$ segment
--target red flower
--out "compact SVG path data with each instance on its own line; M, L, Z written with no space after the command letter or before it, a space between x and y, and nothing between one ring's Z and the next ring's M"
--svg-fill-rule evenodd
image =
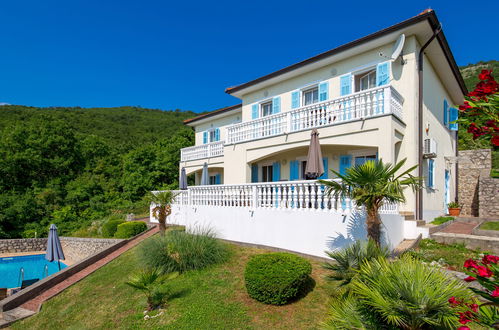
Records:
M484 257L482 259L482 263L485 265L487 265L491 263L496 264L499 262L499 258L498 256L490 255L484 255Z
M472 313L469 311L466 312L462 313L463 312L459 312L459 323L464 324L471 322L473 321L470 318L472 317Z
M495 79L491 76L492 70L482 70L478 77L479 77L480 80L492 80Z
M461 302L457 300L453 295L451 298L449 298L448 302L452 305L460 305L461 303Z
M499 148L499 135L496 135L492 137L491 142L494 146L498 146Z
M464 101L464 104L459 106L459 110L463 111L467 111L465 110L472 108L469 104L468 101Z
M475 277L469 276L468 277L464 279L464 281L469 282L475 281L476 279Z
M499 287L496 286L495 289L491 294L492 297L499 297Z
M464 262L464 267L467 268L473 268L478 269L479 266L477 264L474 259L469 259ZM476 126L473 122L470 126L470 127L472 126L476 127Z
M478 266L477 270L477 274L482 277L487 277L487 278L492 276L493 274L493 273L489 268L482 266Z
M478 305L476 304L469 304L468 306L473 312L477 313L478 311Z

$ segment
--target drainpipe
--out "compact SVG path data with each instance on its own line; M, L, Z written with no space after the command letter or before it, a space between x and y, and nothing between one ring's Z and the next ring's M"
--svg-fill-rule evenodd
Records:
M423 71L424 55L424 51L442 30L441 23L438 28L434 30L432 36L422 47L419 52L418 57L418 144L417 142L418 150L418 176L423 178L423 109ZM423 214L423 190L419 189L416 195L416 220L422 220Z

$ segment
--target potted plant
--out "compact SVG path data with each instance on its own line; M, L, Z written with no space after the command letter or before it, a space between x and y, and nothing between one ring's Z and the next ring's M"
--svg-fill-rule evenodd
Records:
M454 201L455 202L452 202L448 203L447 208L448 206L448 214L451 216L459 216L460 214L461 208L460 204Z

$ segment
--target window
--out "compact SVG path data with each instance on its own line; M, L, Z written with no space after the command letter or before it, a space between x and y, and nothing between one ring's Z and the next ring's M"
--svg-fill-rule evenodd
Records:
M211 130L210 132L209 130L209 141L211 142L215 142L217 141L216 136L216 132L215 130Z
M271 115L272 113L272 102L269 102L261 104L261 109L262 117Z
M306 176L305 172L307 164L307 161L301 161L301 174L300 179L305 180L307 179Z
M365 90L370 89L376 87L376 70L372 70L368 72L360 74L355 77L356 83L356 92Z
M376 155L368 155L366 156L359 156L355 157L355 165L361 165L368 161L375 160L377 159Z
M435 170L435 166L434 159L428 159L428 163L427 164L428 168L427 179L427 187L430 188L434 188Z
M218 128L213 128L215 129L210 129L206 131L203 132L203 144L220 141L220 129Z
M269 166L262 166L262 182L272 182L273 180L273 166L271 165L267 165Z
M210 175L209 178L209 184L211 185L215 185L216 183L216 175Z
M318 87L317 87L303 91L303 104L304 106L318 102L319 98L319 94Z

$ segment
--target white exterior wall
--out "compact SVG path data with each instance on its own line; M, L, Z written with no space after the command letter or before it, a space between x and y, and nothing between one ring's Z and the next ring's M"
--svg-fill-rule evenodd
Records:
M270 246L316 256L325 257L324 251L330 249L338 249L350 244L357 240L366 238L365 221L365 216L359 213L344 215L320 211L302 210L276 210L203 206L186 206L172 205L172 215L166 220L170 224L185 225L189 230L200 226L213 228L219 238L241 242ZM395 247L403 240L405 222L400 215L382 215L383 227L383 242L391 248Z
M195 136L195 145L203 145L203 132L209 129L220 128L220 140L223 141L226 139L226 127L233 124L240 123L241 121L241 114L240 110L238 111L232 111L234 113L221 118L214 119L204 123L194 126Z

